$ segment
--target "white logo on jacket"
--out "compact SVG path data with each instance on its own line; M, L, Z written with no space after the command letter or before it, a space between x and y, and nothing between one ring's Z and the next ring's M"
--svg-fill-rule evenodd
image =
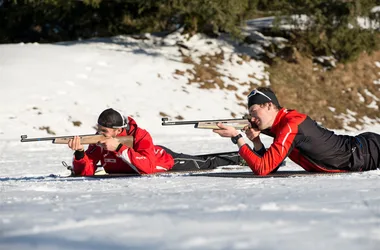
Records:
M154 151L155 155L159 154L163 154L164 152L164 150L162 149L154 149Z

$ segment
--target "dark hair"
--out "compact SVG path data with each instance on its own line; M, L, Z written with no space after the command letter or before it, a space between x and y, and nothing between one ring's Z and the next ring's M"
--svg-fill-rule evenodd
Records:
M99 116L97 124L108 128L123 128L128 126L128 120L118 111L114 109L111 108L104 110Z
M274 104L277 109L281 109L281 107L277 98L273 90L268 87L259 87L256 89L252 90L248 96L248 108L255 104L258 104L263 105L270 102Z

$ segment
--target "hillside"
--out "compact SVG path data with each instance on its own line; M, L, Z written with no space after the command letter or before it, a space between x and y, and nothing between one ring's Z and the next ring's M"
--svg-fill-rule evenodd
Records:
M337 129L362 129L366 126L369 127L380 122L380 115L378 111L380 103L380 50L369 55L364 52L356 61L345 64L338 64L335 69L327 70L320 65L315 63L309 58L297 55L296 63L290 63L281 61L269 68L271 86L276 90L283 105L289 108L294 108L300 111L308 114L326 127Z

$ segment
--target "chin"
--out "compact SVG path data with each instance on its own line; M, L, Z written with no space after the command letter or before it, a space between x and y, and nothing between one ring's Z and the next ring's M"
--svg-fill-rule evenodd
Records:
M260 124L259 126L258 124L258 129L261 131L267 129L265 127Z

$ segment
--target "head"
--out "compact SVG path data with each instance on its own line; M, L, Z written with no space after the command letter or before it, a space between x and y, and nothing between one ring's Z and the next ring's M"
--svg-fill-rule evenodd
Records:
M98 133L104 135L108 137L115 137L120 134L123 130L123 129L128 127L128 120L118 111L114 109L110 108L105 110L99 115L99 116L97 124L98 126Z
M259 88L252 90L248 97L248 110L251 117L251 122L253 126L255 125L260 129L258 130L263 130L272 127L275 118L278 112L281 107L274 93L270 88L266 87L259 87Z

